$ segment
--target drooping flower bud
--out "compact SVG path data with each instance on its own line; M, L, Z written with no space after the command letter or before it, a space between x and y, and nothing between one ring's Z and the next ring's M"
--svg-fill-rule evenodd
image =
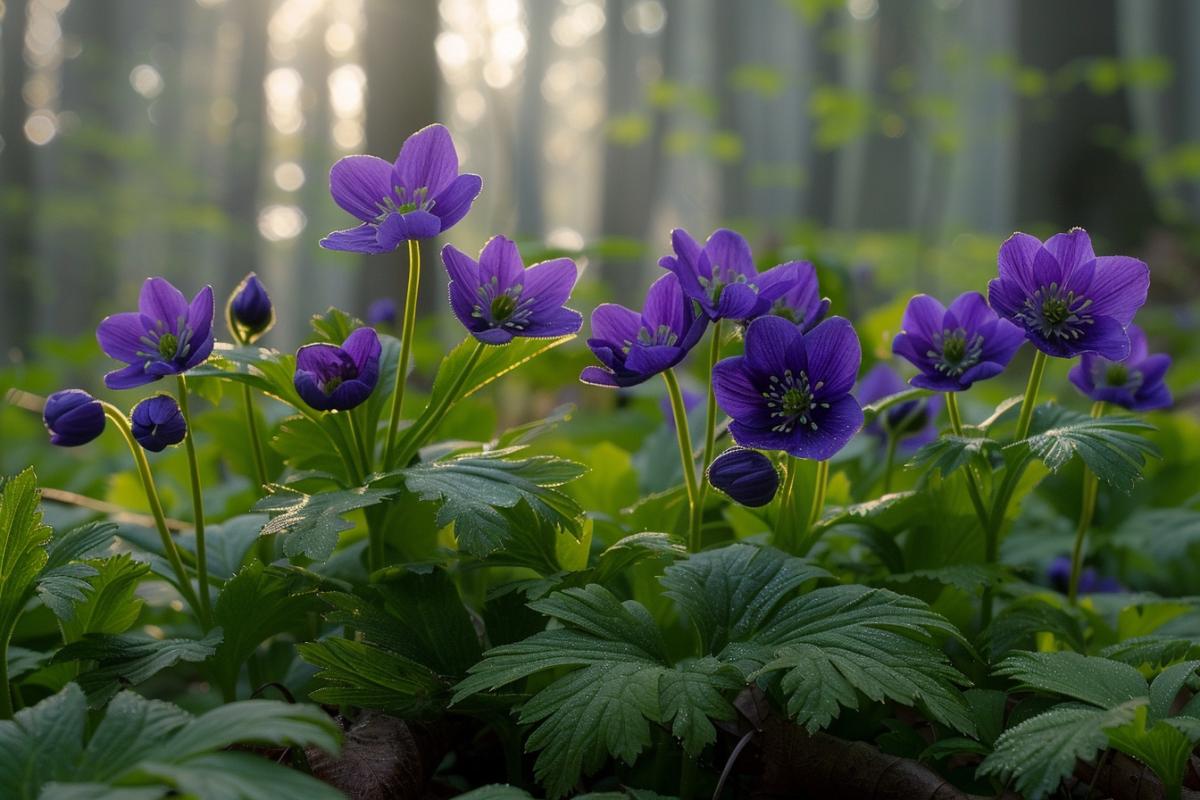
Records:
M711 484L742 505L753 507L764 506L772 500L779 486L779 475L769 458L757 451L743 448L731 448L715 458L708 471L708 479Z
M159 452L167 447L182 442L187 433L187 425L176 400L169 395L159 394L142 400L133 410L131 417L131 426L134 437L147 451Z
M254 272L247 275L230 296L226 310L227 324L232 336L240 343L252 343L272 328L275 322L275 313L270 299L263 285Z
M71 447L85 444L97 438L104 430L106 421L103 409L99 401L83 390L77 389L69 389L56 392L48 397L44 406L43 419L52 443L59 446Z

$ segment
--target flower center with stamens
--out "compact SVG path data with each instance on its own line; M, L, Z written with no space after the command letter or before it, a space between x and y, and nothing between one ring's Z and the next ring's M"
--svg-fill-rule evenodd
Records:
M1097 362L1093 370L1093 379L1096 385L1114 388L1126 389L1135 392L1142 386L1143 376L1139 370L1131 369L1121 362L1106 362L1097 358Z
M391 196L386 197L377 202L376 206L380 212L374 220L374 224L380 224L392 213L404 214L419 210L428 210L433 207L434 201L428 198L428 187L421 187L415 190L406 198L407 191L402 187L396 186L393 190L400 201Z
M969 338L965 329L960 327L953 330L945 329L940 333L933 336L934 349L927 351L926 356L931 359L936 370L951 377L958 377L980 361L983 347L983 336L978 334Z
M1026 301L1017 315L1027 326L1039 332L1046 338L1077 339L1085 334L1084 326L1094 324L1093 316L1087 311L1092 304L1092 300L1078 295L1072 291L1066 291L1055 282L1037 289Z
M811 386L807 374L803 371L796 373L789 369L784 371L782 376L769 375L767 390L761 392L772 420L779 420L770 430L788 434L798 425L817 431L818 426L812 415L813 410L819 408L829 408L829 404L816 401L815 392L823 386L823 381Z
M669 325L661 324L653 331L646 327L640 328L638 335L638 342L643 345L648 346L674 346L680 337Z
M178 351L178 339L174 334L168 333L164 333L159 339L157 345L158 354L165 359L173 359Z

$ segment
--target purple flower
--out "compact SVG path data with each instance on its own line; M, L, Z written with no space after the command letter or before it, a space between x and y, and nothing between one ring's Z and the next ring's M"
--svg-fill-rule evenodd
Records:
M583 382L607 387L627 387L639 384L679 363L702 336L707 323L707 317L695 313L692 303L684 295L675 274L666 274L655 281L649 289L643 311L639 313L620 305L608 303L599 305L594 311L591 320L592 335L587 344L604 366L590 366L584 369L580 377Z
M1096 257L1086 230L1075 228L1067 233L1057 234L1043 244L1028 234L1014 233L1001 247L999 253L999 277L989 283L988 296L991 306L1002 316L1023 327L1026 337L1040 350L1051 356L1067 358L1091 351L1116 362L1129 355L1130 345L1126 331L1136 312L1145 303L1149 282L1149 270L1145 263L1127 256Z
M83 390L77 389L69 389L56 392L48 397L45 403L43 413L43 421L50 435L51 443L58 446L71 447L83 445L95 439L103 432L106 422L104 411L99 401Z
M772 500L779 486L779 475L770 459L758 451L738 447L727 450L714 459L707 473L709 483L742 505L750 507L764 506Z
M938 434L936 421L944 401L940 395L893 404L864 428L864 432L884 441L890 433L903 441L902 448L906 451L914 451L935 439ZM860 403L866 405L903 391L908 388L900 374L886 362L877 362L860 380L855 395Z
M390 298L379 298L371 303L368 307L366 314L366 322L370 325L393 325L397 317L397 305L395 301Z
M1094 568L1086 567L1080 572L1078 590L1079 594L1093 594L1116 593L1123 592L1124 588L1116 578L1098 574ZM1060 592L1068 592L1071 568L1071 560L1069 556L1062 555L1056 557L1047 568L1047 576L1051 585Z
M340 347L329 343L307 344L297 352L294 385L303 400L312 408L323 411L352 409L368 399L378 380L381 345L377 334L373 328L361 327L352 332Z
M332 232L319 243L326 249L376 254L392 251L403 241L431 238L450 228L464 217L481 189L481 177L471 174L458 174L458 158L449 134L444 126L434 124L416 132L405 141L394 165L374 156L362 155L347 156L335 163L330 172L330 190L335 203L363 222L356 227Z
M212 288L206 285L189 304L182 293L162 277L146 279L139 297L139 311L112 315L102 320L97 329L97 338L102 349L110 357L128 364L125 368L110 372L105 377L105 385L111 389L134 388L157 380L167 375L182 373L202 363L209 355L213 347L212 325L214 310Z
M263 284L252 271L242 281L233 292L226 308L227 324L231 333L239 342L250 343L258 339L275 324L275 311Z
M131 413L131 426L134 438L147 450L153 452L160 452L167 447L182 442L187 433L187 425L176 399L168 395L160 394L145 399L137 404Z
M893 352L909 361L922 372L909 381L913 386L942 392L967 390L974 382L1000 375L1024 340L1022 331L1010 322L999 318L978 292L968 292L955 299L947 309L935 298L920 293L910 300L903 317L902 330L893 340Z
M821 298L816 270L811 261L790 262L795 265L795 280L791 287L780 297L773 302L768 313L782 317L800 326L803 332L810 330L826 316L831 304L829 298Z
M442 249L442 259L451 279L449 286L450 303L456 316L472 336L487 344L502 345L517 337L544 338L560 336L577 332L583 323L579 312L563 307L577 279L577 267L571 259L561 258L539 263L525 268L515 243L503 236L495 236L486 243L477 262L449 244Z
M683 229L675 229L672 233L672 244L676 255L661 257L659 264L677 276L685 295L699 303L710 320L729 319L745 322L769 312L775 303L791 293L795 297L779 308L793 314L816 313L801 304L807 302L809 287L800 283L800 262L791 262L774 267L760 274L756 269L749 245L741 235L728 229L719 229L710 236L703 248ZM816 292L813 270L811 291Z
M1111 403L1133 411L1145 411L1169 407L1172 402L1171 394L1164 382L1164 376L1171 363L1171 357L1165 354L1149 354L1147 338L1139 326L1131 324L1127 331L1131 345L1129 356L1116 362L1096 354L1085 353L1069 373L1069 379L1083 393L1094 400Z
M713 385L719 406L734 419L729 429L739 445L770 450L783 450L793 456L824 461L839 451L863 425L864 414L851 392L861 361L861 347L851 323L840 317L831 317L803 335L797 326L779 317L769 316L752 321L746 332L745 355L724 359L714 368Z

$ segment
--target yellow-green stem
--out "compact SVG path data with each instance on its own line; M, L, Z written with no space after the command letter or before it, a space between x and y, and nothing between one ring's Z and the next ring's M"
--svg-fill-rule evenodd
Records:
M775 526L777 534L786 531L787 537L785 550L790 553L795 549L796 545L795 519L796 515L794 505L794 488L799 465L798 459L791 455L787 455L784 462L784 479L780 494L779 514Z
M883 494L890 493L896 453L899 442L899 437L896 433L889 430L887 433L887 438L884 475L882 489Z
M1072 606L1076 604L1083 559L1085 541L1092 522L1098 491L1098 480L1096 475L1084 465L1080 515L1073 544L1068 591L1068 599ZM1103 415L1105 408L1104 401L1096 401L1091 410L1091 417L1097 418Z
M812 506L808 522L808 528L811 529L821 518L824 507L829 475L829 461L818 461L813 495Z
M1028 437L1033 412L1048 359L1047 355L1042 350L1036 350L1021 408L1016 430L1016 440L1022 440Z
M264 453L257 424L251 387L247 384L242 385L244 407L256 474L260 490L267 485L269 481Z
M406 386L408 369L414 335L421 266L419 242L411 239L408 243L408 276L401 332L400 351L384 452L383 463L385 470L392 467L392 458L395 446Z
M717 405L712 380L713 370L720 356L722 329L722 320L717 320L713 327L709 356L707 382L707 396L704 449L700 466L700 477L698 489L697 511L702 523L704 505L708 488L707 471L712 462L715 445L715 436Z
M178 392L180 409L186 425L185 447L189 464L196 548L196 565L203 626L207 631L211 626L212 617L207 568L204 511L199 466L194 441L194 432L193 422L190 414L186 379L182 373L177 376Z
M399 466L404 467L421 446L424 438L433 432L451 406L459 399L457 395L462 389L488 345L476 340L474 349L460 373L455 377L455 381L441 397L439 403L426 415L422 415L423 423L419 422L416 428L406 435L407 443L404 450L400 452Z
M370 509L366 509L365 516L368 533L368 569L372 574L384 566L385 556L385 547L384 534L379 516ZM371 471L371 466L361 429L357 422L353 411L349 411L344 413L348 420L351 433L358 456L362 462L364 475L369 475Z
M973 467L969 463L966 468L966 475L968 494L986 537L985 550L989 556L988 563L994 562L995 547L991 540L994 536L990 529L989 516L983 500L978 480ZM958 404L956 392L947 392L945 396L948 415L950 419L952 431L956 436L964 437L964 429Z
M166 518L148 461L143 449L134 438L128 421L122 411L107 403L101 403L104 411L109 420L115 425L128 445L143 486L144 492L167 559L176 577L179 590L191 609L202 621L206 619L204 610L192 588L191 582L166 522Z
M688 427L686 408L678 381L672 369L667 369L663 374L672 408L684 477L689 513L688 548L690 552L698 552L701 546L699 520L697 509L698 489L690 433Z

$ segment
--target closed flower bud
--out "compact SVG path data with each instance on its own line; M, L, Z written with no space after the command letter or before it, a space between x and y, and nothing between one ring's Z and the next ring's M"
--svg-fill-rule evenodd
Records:
M227 306L227 323L231 333L239 342L250 343L258 339L273 327L275 320L275 313L270 299L263 285L254 273L249 273L233 292Z
M43 418L52 443L59 446L77 446L85 444L98 437L104 430L106 421L103 409L99 401L83 390L71 389L57 392L48 397L44 407Z
M131 425L134 438L147 450L158 453L167 447L182 442L188 432L186 422L175 399L168 395L155 395L140 402L133 410L131 417Z
M719 455L708 468L709 483L744 506L757 507L765 505L773 499L779 484L779 475L769 458L757 451L743 448L732 448Z

